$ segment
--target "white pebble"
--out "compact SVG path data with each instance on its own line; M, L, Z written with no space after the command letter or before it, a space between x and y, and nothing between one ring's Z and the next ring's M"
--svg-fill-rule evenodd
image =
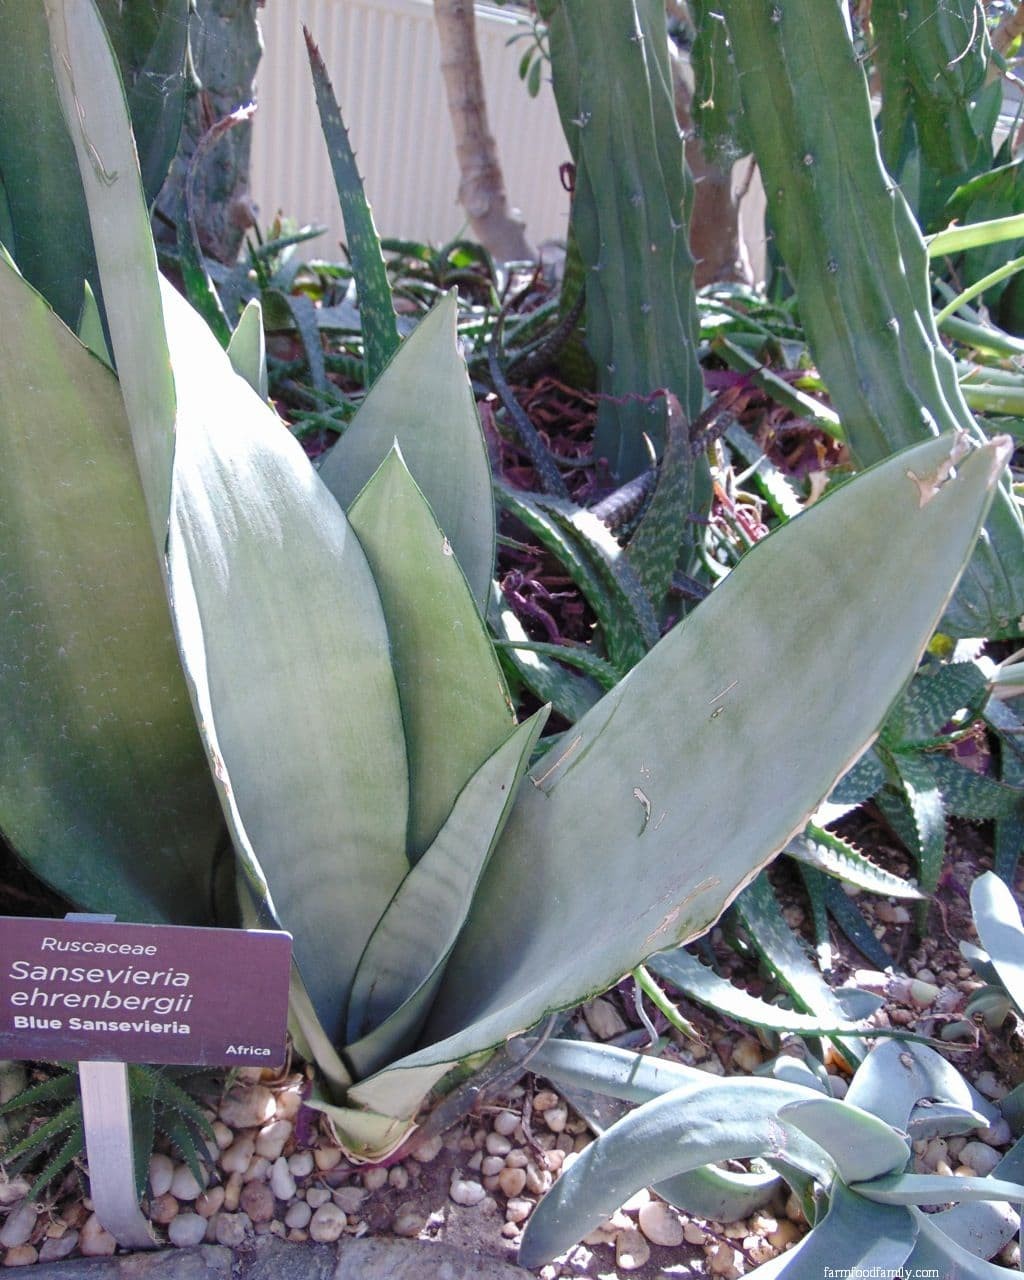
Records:
M296 1182L286 1159L282 1156L275 1161L271 1169L270 1178L270 1185L274 1195L279 1200L290 1201L296 1192Z
M707 1236L704 1230L697 1224L691 1221L689 1221L683 1224L683 1234L686 1242L695 1245L701 1245L705 1244L707 1240Z
M170 1191L174 1173L174 1163L167 1154L155 1153L150 1156L149 1167L149 1183L151 1191L153 1197L158 1197Z
M979 1075L975 1081L975 1086L984 1096L997 1101L1006 1096L1007 1087L997 1080L993 1072L985 1071Z
M221 1168L227 1173L244 1173L253 1157L255 1150L255 1138L251 1133L239 1137L228 1147L224 1150L220 1158Z
M584 1018L590 1030L598 1040L606 1041L622 1034L627 1028L623 1019L613 1004L605 997L599 997L583 1005Z
M27 1243L35 1226L37 1214L34 1205L26 1200L9 1215L0 1231L0 1246L7 1248L14 1248Z
M80 1233L72 1228L59 1237L45 1239L39 1247L39 1262L45 1262L58 1261L69 1256L77 1247Z
M392 1224L392 1230L396 1236L407 1238L413 1238L419 1235L426 1225L426 1219L420 1212L409 1206L404 1206L397 1211Z
M329 1202L320 1206L313 1214L309 1224L309 1235L316 1243L331 1243L339 1239L347 1225L347 1218L343 1210L333 1203Z
M503 1135L496 1132L490 1132L485 1139L485 1146L488 1153L492 1155L504 1157L512 1150L512 1144L508 1136Z
M205 1237L207 1225L207 1220L195 1213L184 1213L176 1216L168 1226L168 1237L171 1243L177 1247L182 1248L192 1247L201 1243Z
M409 1171L401 1164L392 1167L389 1172L388 1179L388 1185L398 1190L403 1190L407 1189L410 1179Z
M314 1156L309 1150L294 1153L288 1160L288 1167L293 1176L297 1179L308 1177L314 1170Z
M116 1251L117 1243L114 1237L104 1229L94 1212L87 1219L81 1229L79 1240L79 1250L83 1256L91 1257L96 1256L110 1256Z
M479 1204L485 1197L485 1190L479 1182L456 1178L451 1183L449 1194L451 1198L455 1203L465 1206L471 1206Z
M308 1202L299 1200L289 1206L284 1217L285 1225L291 1229L303 1230L307 1227L312 1216L312 1210Z
M343 1156L341 1149L337 1147L328 1147L324 1148L317 1148L313 1153L314 1162L318 1170L322 1172L328 1172L334 1169L341 1163Z
M639 1208L639 1227L644 1236L653 1243L668 1247L676 1247L683 1243L684 1238L682 1225L677 1215L663 1201L653 1200Z
M844 1099L848 1091L849 1086L847 1081L843 1076L835 1074L829 1074L827 1079L831 1096L835 1099L839 1100Z
M508 1111L502 1111L495 1116L493 1123L494 1131L502 1136L509 1137L514 1133L520 1122L518 1117L515 1113Z
M544 1113L544 1121L548 1129L554 1133L562 1133L565 1129L568 1119L568 1108L563 1102L553 1107L547 1109Z
M230 1248L240 1247L245 1241L252 1228L251 1221L246 1213L227 1213L221 1212L212 1221L216 1223L215 1236L217 1243Z
M267 1087L260 1085L254 1085L247 1087L235 1087L222 1099L219 1109L220 1120L235 1130L261 1127L274 1117L276 1110L276 1102L272 1093Z
M333 1193L333 1201L345 1214L358 1214L364 1201L369 1193L360 1187L350 1185L337 1188Z
M628 1271L637 1270L646 1265L650 1258L650 1247L642 1234L633 1228L619 1232L615 1241L616 1265L619 1270Z
M34 1265L38 1260L38 1251L33 1245L23 1244L7 1250L2 1265L6 1268L13 1268Z
M302 1106L303 1098L304 1081L299 1077L294 1083L283 1089L279 1090L276 1096L276 1114L278 1119L285 1120L294 1120Z
M363 1186L369 1191L375 1191L379 1190L387 1183L389 1172L387 1168L380 1166L365 1169L362 1175Z
M960 1153L961 1162L971 1167L978 1176L984 1177L990 1175L1000 1160L1000 1155L994 1148L981 1141L969 1141L962 1149Z
M195 1203L195 1212L205 1219L209 1219L223 1207L226 1193L223 1186L215 1185L198 1197Z
M998 1116L990 1125L978 1129L977 1133L980 1140L993 1147L1000 1147L1009 1145L1012 1140L1012 1135L1009 1124L1004 1117Z
M412 1153L412 1158L420 1163L431 1163L440 1153L443 1146L443 1138L439 1135L435 1135L420 1143Z
M312 1187L306 1190L306 1200L314 1210L326 1203L331 1199L331 1192L327 1188L321 1187Z
M190 1169L184 1165L179 1165L174 1172L170 1189L171 1193L177 1200L189 1202L196 1200L205 1188L196 1179Z
M254 1155L242 1176L243 1182L247 1183L253 1181L265 1181L269 1178L270 1168L270 1163L265 1157Z
M506 1207L506 1221L513 1223L522 1223L530 1214L534 1206L533 1202L525 1198L519 1197L513 1197L508 1200Z
M212 1123L212 1127L215 1137L217 1146L220 1151L223 1151L230 1147L236 1138L234 1131L220 1120L218 1119Z
M285 1146L293 1131L293 1126L291 1122L286 1120L274 1120L263 1127L258 1133L255 1143L255 1153L273 1162L282 1155Z

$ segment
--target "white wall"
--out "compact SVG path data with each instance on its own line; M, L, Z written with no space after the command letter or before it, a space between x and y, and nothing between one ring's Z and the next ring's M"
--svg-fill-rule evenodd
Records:
M462 231L466 217L457 202L458 172L445 99L431 0L268 0L261 14L265 51L258 78L258 107L253 138L252 181L262 227L280 210L299 221L326 224L330 234L308 244L310 256L335 257L344 233L326 150L321 135L302 32L304 22L321 49L354 146L380 234L442 243ZM507 37L520 29L506 10L478 4L477 26L491 128L497 142L510 200L523 211L531 243L565 236L569 199L559 183L558 168L569 156L549 86L531 100L516 71L525 43L506 46Z

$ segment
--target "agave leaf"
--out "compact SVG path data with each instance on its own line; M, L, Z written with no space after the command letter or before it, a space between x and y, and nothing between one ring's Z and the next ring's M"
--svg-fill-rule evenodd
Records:
M398 440L407 464L452 547L481 611L486 607L492 575L494 551L494 522L490 466L466 368L457 346L455 294L446 295L407 338L371 390L342 437L325 458L319 475L344 508L348 507Z
M44 0L59 95L85 192L110 335L153 536L161 553L165 547L169 517L175 414L175 389L164 331L155 249L124 97L107 34L93 4L58 0Z
M678 1088L707 1081L706 1074L684 1064L628 1051L611 1045L555 1038L540 1043L524 1041L524 1050L529 1053L530 1067L539 1074L565 1085L605 1094L627 1101L643 1103Z
M1020 1222L1018 1214L1009 1203L1001 1201L965 1201L930 1217L949 1239L975 1256L988 1259L995 1256L1018 1233Z
M783 1106L779 1112L779 1118L798 1128L824 1149L835 1161L839 1177L849 1184L879 1177L904 1168L910 1156L909 1145L888 1123L852 1104L832 1098L821 1097L800 1100Z
M885 768L873 749L869 749L840 780L829 796L829 803L853 807L871 798L884 784L886 780Z
M515 722L504 677L472 594L446 539L395 445L348 510L349 519L365 553L382 602L402 711L410 784L407 854L414 864L432 844L467 781L507 738Z
M612 1126L565 1171L536 1208L527 1225L520 1248L519 1265L529 1268L541 1266L573 1245L643 1187L720 1160L758 1156L790 1156L789 1129L776 1119L789 1099L805 1099L807 1090L780 1082L735 1078L688 1084L643 1104Z
M851 1190L862 1196L879 1204L900 1205L939 1205L954 1201L987 1201L998 1200L1024 1202L1024 1186L992 1177L959 1177L905 1173L885 1176L868 1181L851 1184Z
M775 1032L820 1036L841 1031L856 1034L862 1028L844 1019L833 1019L824 1027L820 1018L776 1006L749 994L716 974L683 949L651 957L647 967L690 997L732 1018Z
M811 823L803 832L788 843L784 852L801 862L870 892L909 899L919 899L923 896L914 885L874 864L850 844L832 832Z
M971 1092L960 1073L932 1049L921 1044L885 1041L875 1048L857 1070L846 1096L846 1101L878 1117L895 1130L907 1131L915 1108L924 1099L972 1110Z
M901 753L891 757L899 774L913 819L916 837L913 848L918 858L920 883L927 893L933 892L937 886L945 853L946 813L941 790L929 763L914 753Z
M828 910L845 935L869 962L882 971L892 963L892 958L868 926L863 915L835 880L829 879L825 886L825 897Z
M555 760L549 754L535 766L488 867L469 921L449 964L429 1031L443 1040L400 1063L402 1071L454 1059L501 1042L509 1034L610 985L647 955L680 944L707 928L743 884L793 835L873 735L925 645L976 533L1007 446L985 446L963 458L951 483L927 487L963 449L950 438L924 444L858 476L755 547L717 588L572 729ZM882 637L871 623L870 600L898 593L904 606ZM800 700L777 675L796 655L806 676ZM825 626L842 640L842 656L811 639ZM521 893L523 883L546 885L544 899ZM558 912L538 912L539 903L558 899ZM755 630L762 640L754 654L745 638ZM583 876L593 892L578 891ZM922 482L930 495L921 506Z
M36 874L83 907L112 911L126 919L202 924L207 920L206 891L222 821L182 678L160 574L137 477L124 408L116 380L108 368L90 354L13 268L0 260L0 438L5 461L0 471L0 578L4 585L5 619L0 650L0 699L5 711L0 742L0 828ZM61 423L60 447L53 448L54 423Z
M1019 821L1024 814L1024 790L1019 786L1012 786L973 771L945 754L933 753L926 756L927 764L941 791L944 807L948 813L975 821L1015 818Z
M424 1022L445 961L468 914L476 886L508 814L548 713L544 709L515 730L469 780L434 842L404 880L370 938L353 981L348 1014L348 1039L374 1033L346 1049L358 1075L365 1075L396 1057L399 1045L404 1051Z
M670 585L685 541L684 533L692 505L693 463L687 422L677 399L670 392L666 394L666 439L652 499L627 547L626 558L636 574L648 598L656 605L662 600Z
M971 889L971 907L978 935L999 977L1018 1009L1024 1013L1024 930L1019 909L1011 891L1003 881L992 872L986 872L975 881Z
M906 695L897 704L886 723L881 737L892 750L937 738L958 711L965 710L970 714L979 714L988 694L988 682L979 668L971 661L939 665L933 669L923 668L912 681Z
M227 346L227 353L234 371L248 383L262 400L266 400L269 394L265 339L261 304L259 298L252 298L246 304Z
M964 1248L941 1229L942 1215L927 1215L913 1207L907 1209L918 1226L917 1241L905 1264L908 1274L948 1276L956 1276L958 1280L1006 1280L1010 1273L1006 1268L978 1257Z
M101 316L95 294L88 280L83 285L83 300L78 322L77 333L80 340L92 353L111 369L113 365L102 324Z
M736 1173L710 1165L657 1183L653 1188L658 1195L680 1210L693 1216L725 1222L735 1222L745 1218L768 1203L780 1188L782 1180L778 1173Z

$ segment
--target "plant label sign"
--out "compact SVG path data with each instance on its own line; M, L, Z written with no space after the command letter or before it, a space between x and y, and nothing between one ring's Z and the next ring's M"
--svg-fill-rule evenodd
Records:
M0 917L0 1059L101 1061L214 1066L279 1066L284 1062L291 952L291 936L281 932Z

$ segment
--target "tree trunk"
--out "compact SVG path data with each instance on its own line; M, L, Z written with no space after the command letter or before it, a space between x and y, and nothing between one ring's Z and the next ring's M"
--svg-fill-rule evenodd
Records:
M441 52L441 65L455 140L460 174L459 200L468 215L473 233L482 245L499 261L533 258L534 254L525 237L525 224L509 210L503 177L494 140L489 129L484 88L475 31L475 18L472 0L434 0L434 11Z
M190 28L191 55L201 87L187 103L179 148L157 203L157 230L160 240L173 239L174 233L167 224L176 225L184 215L184 187L189 165L202 137L218 122L255 99L254 78L263 49L256 14L259 0L196 0ZM229 129L199 157L194 187L195 201L193 211L201 247L206 255L229 265L237 259L245 232L256 220L249 194L249 176L252 122L247 121Z
M753 271L740 228L739 203L734 192L731 169L722 169L707 160L701 142L694 129L690 107L693 92L688 70L671 40L669 44L676 115L685 140L686 159L694 179L695 188L690 234L691 251L695 259L695 285L699 287L712 283L726 281L753 283Z

